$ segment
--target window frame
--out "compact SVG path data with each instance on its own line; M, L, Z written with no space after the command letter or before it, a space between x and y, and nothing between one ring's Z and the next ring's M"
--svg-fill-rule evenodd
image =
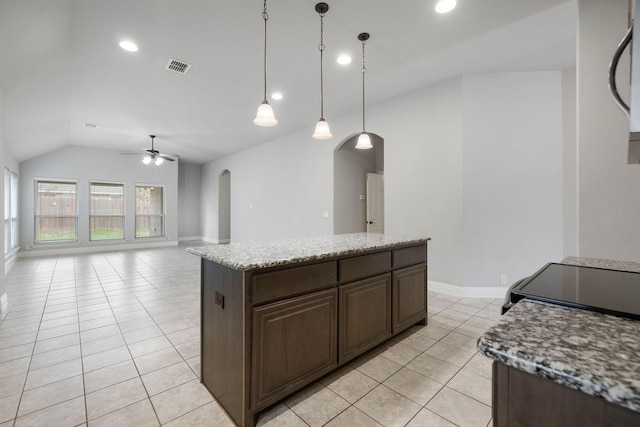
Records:
M89 221L88 225L89 229L89 234L88 236L89 242L94 242L117 241L126 239L126 187L124 182L120 182L97 180L90 180L88 189L89 193L89 206L88 213ZM122 203L121 214L110 214L108 215L94 214L93 211L94 206L93 201L94 192L92 190L94 186L115 187L122 187ZM93 238L93 218L121 218L122 228L122 237Z
M34 178L34 244L41 245L78 243L78 221L79 223L78 208L79 203L78 196L78 179L46 178ZM44 215L39 213L40 206L38 202L39 190L39 183L64 184L73 184L75 187L75 192L74 215ZM40 240L37 232L39 220L41 218L61 218L59 219L71 218L75 219L74 239L48 240Z
M134 191L135 214L134 225L134 233L135 239L151 239L166 238L166 185L146 184L136 184ZM161 214L140 214L138 211L138 188L158 188L162 189ZM143 217L150 218L159 218L161 221L161 234L159 235L140 236L139 233L138 220Z

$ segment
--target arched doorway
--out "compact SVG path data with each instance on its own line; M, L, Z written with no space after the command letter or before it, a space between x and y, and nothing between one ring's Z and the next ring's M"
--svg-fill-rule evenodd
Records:
M218 194L219 198L218 205L218 243L229 243L231 239L231 175L230 171L225 169L219 176L219 189Z
M367 205L369 200L374 201L374 198L367 198L367 174L376 174L381 178L384 172L384 140L379 135L369 133L374 148L366 150L354 149L359 133L347 138L334 150L334 233L337 234L367 231ZM378 206L382 208L384 204L383 193L380 193L376 201ZM384 231L382 218L381 228L380 232Z

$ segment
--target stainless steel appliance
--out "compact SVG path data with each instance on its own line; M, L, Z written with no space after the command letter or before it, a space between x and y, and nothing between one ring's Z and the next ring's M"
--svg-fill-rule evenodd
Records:
M630 16L630 24L627 32L618 47L609 68L609 86L615 102L629 118L630 122L630 126L628 160L628 164L636 164L640 163L640 43L633 43L631 50L632 59L631 74L631 96L630 107L623 101L618 92L615 77L618 63L623 52L633 39L640 42L640 28L634 26L634 22L640 22L640 8L636 8L632 11L633 2L629 0Z
M533 275L513 284L507 294L507 300L503 308L503 313L520 300L524 298L546 302L640 320L640 273L599 268L579 266L556 263L548 263Z

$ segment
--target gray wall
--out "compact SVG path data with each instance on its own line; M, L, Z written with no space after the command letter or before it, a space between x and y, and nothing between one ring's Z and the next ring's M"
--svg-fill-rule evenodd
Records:
M640 165L626 165L627 158L629 121L614 104L607 88L607 69L612 56L627 27L627 1L580 0L579 8L577 82L578 110L578 192L579 214L578 251L580 256L640 261L640 194L638 187L640 180ZM623 99L628 99L628 55L624 54L619 69L618 84L622 92Z
M231 221L232 217L231 208L231 175L230 171L226 170L221 173L219 180L219 190L218 194L219 210L218 241L226 243L230 241L231 233Z
M420 234L429 236L433 239L429 244L429 280L462 286L462 265L463 231L462 226L463 188L462 79L458 77L395 99L383 105L367 109L373 113L369 123L382 123L382 129L377 133L385 139L385 231L390 234Z
M360 150L354 148L359 134L346 140L334 153L334 233L336 234L366 231L366 200L361 200L360 195L366 195L366 173L382 172L384 167L378 168L378 163L381 159L381 154L383 150L383 143L380 137L372 140L373 148L368 150Z
M178 240L195 240L201 238L200 227L200 218L201 212L200 203L202 176L202 166L181 161L178 162Z
M385 229L388 234L430 235L430 280L446 284L468 287L500 287L500 275L505 274L514 280L529 274L544 262L558 260L562 255L562 81L560 72L536 72L473 75L455 78L367 108L368 130L384 137L385 209ZM309 235L331 234L339 209L333 205L333 149L358 129L358 114L329 119L334 136L331 141L314 141L308 129L203 166L203 232L213 240L217 234L217 183L219 173L226 168L232 171L232 209L234 213L232 241L266 240ZM323 209L331 212L328 219L321 216Z
M144 244L178 241L178 162L165 162L160 166L149 166L142 163L142 156L124 156L115 151L73 146L69 146L20 163L20 236L22 250L34 250L34 179L41 178L78 179L78 243L62 245L70 248L77 247L98 248L102 245L121 245ZM97 242L89 242L89 184L91 180L125 183L125 241ZM134 221L135 213L135 184L163 185L165 189L165 238L157 238L135 239ZM37 249L52 249L51 244L41 244Z
M561 73L556 71L465 75L463 79L463 280L464 286L493 286L500 281L501 275L507 275L507 284L531 274L547 262L560 260L563 254L562 143L562 104Z
M563 236L564 256L576 256L578 252L578 239L577 164L577 153L576 92L576 67L562 71L562 84L563 92L562 96L563 138Z
M3 91L0 87L0 164L5 165L4 133L4 116L3 109L4 105L3 100ZM0 266L0 312L3 312L3 302L6 306L6 301L7 297L5 293L5 264L3 261ZM0 201L2 208L2 212L4 212L4 181L2 187L0 190ZM0 232L0 241L4 242L4 227L0 227L2 229ZM0 313L0 319L2 315L7 313ZM3 174L3 182L4 180L4 172Z
M202 227L204 238L216 242L218 238L218 191L220 174L226 169L231 172L231 210L233 214L231 226L231 242L260 241L314 235L330 235L333 230L332 212L333 198L333 150L341 132L331 123L334 138L331 142L315 140L311 137L312 130L307 129L204 165L203 170L202 202L203 206ZM322 217L324 211L329 212L329 217Z

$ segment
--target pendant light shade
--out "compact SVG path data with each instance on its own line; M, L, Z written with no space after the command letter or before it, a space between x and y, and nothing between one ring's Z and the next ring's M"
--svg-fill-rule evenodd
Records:
M259 105L256 117L254 120L254 124L261 126L275 126L278 122L275 116L272 108L267 101L267 22L269 17L267 13L267 4L266 0L264 2L264 7L262 15L264 22L264 57L263 65L264 87L264 94L262 103Z
M362 67L361 71L362 77L362 132L358 138L357 143L355 147L357 149L369 149L373 148L369 134L365 130L365 75L366 71L365 62L365 45L370 36L368 33L360 33L358 36L358 40L360 40L362 44Z
M273 110L270 104L265 100L259 105L256 117L254 120L254 124L261 126L275 126L278 122L276 118L275 118Z
M332 137L328 123L326 122L324 118L321 118L317 123L315 129L315 130L312 136L316 139L328 139Z
M326 3L317 3L315 6L315 11L319 13L320 17L320 43L318 47L320 54L320 77L321 111L320 118L316 125L315 130L312 136L315 139L328 139L332 137L329 126L324 118L323 109L323 54L325 47L323 40L324 27L323 20L326 12L328 11L329 7Z
M373 148L370 138L369 134L365 132L362 132L359 136L355 148L358 149L368 149Z

